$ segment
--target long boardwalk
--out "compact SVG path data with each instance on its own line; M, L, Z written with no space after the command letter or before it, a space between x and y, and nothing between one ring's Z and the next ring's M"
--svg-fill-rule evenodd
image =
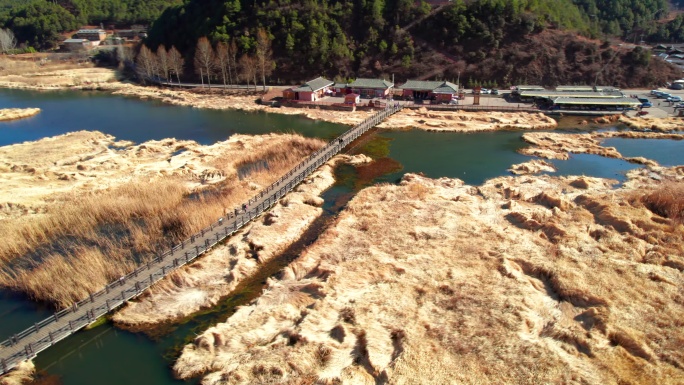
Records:
M394 113L400 110L401 106L396 104L380 111L346 132L304 160L277 181L252 198L239 209L222 218L131 273L109 284L102 290L38 323L0 343L0 374L6 373L22 361L33 358L39 353L91 323L127 301L139 295L153 284L175 270L193 260L227 237L232 235L254 218L262 214L313 172L321 165L328 161L344 147Z

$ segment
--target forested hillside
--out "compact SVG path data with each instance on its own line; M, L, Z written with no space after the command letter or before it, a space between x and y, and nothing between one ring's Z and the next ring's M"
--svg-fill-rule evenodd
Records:
M167 6L183 4L181 0L14 0L0 0L0 27L12 29L19 43L39 49L47 49L55 46L57 42L61 40L60 33L77 29L82 25L106 23L123 24L139 23L148 24L155 20Z
M272 39L275 67L272 80L301 81L320 74L339 79L361 76L396 77L400 79L415 77L471 78L501 86L521 82L552 84L562 82L593 83L599 71L599 80L635 85L663 82L673 73L667 65L640 53L614 51L608 46L601 47L601 39L612 33L620 35L653 22L660 15L659 7L667 7L665 0L508 0L454 1L435 6L410 0L283 0L255 1L225 0L189 0L184 5L167 9L153 25L147 44L154 50L160 44L177 47L188 57L192 57L197 40L205 35L213 44L235 40L240 54L254 53L256 28L266 28Z

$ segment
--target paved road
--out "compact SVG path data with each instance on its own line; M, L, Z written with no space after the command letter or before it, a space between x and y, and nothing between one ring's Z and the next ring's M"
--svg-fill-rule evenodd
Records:
M319 167L338 153L341 149L388 117L402 108L399 104L392 104L340 136L304 160L277 181L258 194L226 217L222 217L208 227L131 273L109 284L101 291L92 295L68 309L63 310L2 342L0 346L0 374L4 374L24 360L33 358L40 352L46 349L96 320L100 317L138 295L171 272L196 258L227 237L233 234L254 218L259 216L273 205Z

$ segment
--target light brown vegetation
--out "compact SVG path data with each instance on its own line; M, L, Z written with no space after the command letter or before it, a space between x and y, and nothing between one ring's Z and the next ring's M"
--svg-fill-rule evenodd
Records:
M25 384L30 382L35 372L35 366L32 361L23 361L13 370L4 376L0 377L0 385L20 385Z
M646 117L630 117L623 115L621 115L619 121L628 126L632 129L641 131L645 130L662 131L680 131L684 130L684 122L681 117L656 118Z
M203 375L203 384L287 383L394 384L496 383L677 384L684 382L684 328L683 227L646 209L639 197L651 192L651 181L636 174L623 190L610 190L611 181L593 178L505 177L490 180L478 189L450 179L433 180L408 174L399 186L387 185L366 188L351 201L334 226L328 229L308 251L286 268L281 280L269 280L267 290L254 304L241 308L225 322L210 328L185 349L173 369L180 378ZM684 179L684 170L658 168L662 179Z
M511 166L509 169L510 172L516 175L537 174L543 172L555 172L556 170L554 166L550 163L546 161L539 159L534 159L527 162L522 163Z
M108 83L116 80L116 73L112 69L98 68L89 63L61 62L49 62L16 60L3 56L0 60L0 87L15 88L35 88L39 89L60 88Z
M405 109L395 114L378 126L385 128L417 128L430 131L466 132L485 131L491 131L505 129L543 129L554 128L558 125L555 120L541 113L484 111L480 112L456 111L433 111L424 107L419 109Z
M6 109L0 109L0 121L5 121L22 119L36 115L42 111L38 108L10 108Z
M668 219L680 224L684 223L684 182L680 182L678 183L669 183L648 194L643 196L642 200L646 207L654 213Z
M7 239L0 246L0 258L4 266L0 278L0 285L27 293L31 297L64 307L103 287L105 283L132 269L138 261L144 261L163 249L206 226L275 180L308 154L322 146L324 142L293 135L266 135L258 137L235 135L228 140L209 146L201 146L194 142L169 139L134 145L114 142L114 138L98 133L81 132L19 145L3 147L0 151L0 163L6 183L2 203L7 215L0 226ZM243 180L238 177L237 170L258 160L268 162L268 168L255 168ZM122 147L117 151L109 147L115 143ZM194 191L194 198L187 196ZM14 199L23 199L19 204Z

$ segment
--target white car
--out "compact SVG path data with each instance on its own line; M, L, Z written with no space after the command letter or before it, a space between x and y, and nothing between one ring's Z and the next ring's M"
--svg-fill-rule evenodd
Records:
M677 102L682 102L682 98L679 96L672 96L666 99L668 100L666 101L674 103Z
M480 92L482 94L490 94L491 91L489 89L483 88L482 88Z

